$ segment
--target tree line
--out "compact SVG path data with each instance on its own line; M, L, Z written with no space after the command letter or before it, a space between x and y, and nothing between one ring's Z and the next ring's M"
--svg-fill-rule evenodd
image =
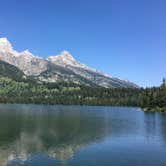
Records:
M164 78L161 87L143 88L117 88L111 89L99 87L91 87L83 85L79 85L74 83L58 82L60 83L39 83L28 81L19 81L11 79L4 77L0 77L0 103L23 103L46 104L53 104L76 105L100 105L123 106L134 106L138 107L147 108L144 110L149 110L165 112L166 110L166 81Z

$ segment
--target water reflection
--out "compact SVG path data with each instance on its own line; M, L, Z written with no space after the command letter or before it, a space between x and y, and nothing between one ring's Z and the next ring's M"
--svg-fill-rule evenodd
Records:
M144 132L144 136L145 136L147 140L157 140L162 139L165 143L166 139L166 114L154 113L148 112L150 113L146 112L144 114L144 125L141 127L143 127L145 131Z
M157 115L159 114L148 112L150 113L146 112L144 114L144 124L145 134L148 140L149 139L155 139L154 137L156 136L156 132L158 132L157 128L159 124L156 123L158 123L158 119Z
M73 156L76 151L92 142L102 139L105 135L110 134L105 132L105 120L100 117L93 117L93 112L85 113L79 110L65 109L58 109L54 107L36 106L30 107L32 106L22 106L21 110L20 107L15 106L13 107L5 108L1 109L0 114L0 163L5 166L6 166L7 162L15 159L20 160L20 162L26 161L28 157L34 154L40 153L44 153L50 156L63 161L67 160ZM34 111L34 107L36 108Z
M163 144L166 149L166 114L159 114L157 115L158 119L158 126L157 130L158 130L160 134L160 139L161 137L164 142L164 144Z
M146 114L140 111L136 111L136 108L123 108L101 107L74 107L52 106L17 105L0 105L0 160L1 166L5 166L15 160L15 161L22 163L37 154L43 154L59 160L63 163L72 158L75 153L93 143L101 142L106 138L112 139L142 136L152 138L154 136L161 137L166 140L166 130L165 126L166 122L166 118L158 114Z

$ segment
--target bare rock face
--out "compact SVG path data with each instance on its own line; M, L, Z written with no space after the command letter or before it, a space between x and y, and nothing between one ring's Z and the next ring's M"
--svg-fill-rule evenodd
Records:
M70 71L71 71L76 75L78 75L83 78L93 83L94 84L98 85L102 87L110 88L121 87L137 87L136 85L128 81L123 80L116 78L114 78L110 76L109 75L95 69L89 67L83 64L82 64L75 59L73 57L68 51L64 51L59 54L60 55L54 56L49 56L48 59L49 61L58 66L59 65L64 67ZM74 75L72 79L75 80L74 77L75 79Z
M1 38L0 41L0 60L2 60L11 64L18 67L19 68L27 75L38 75L42 72L46 70L47 70L47 61L41 58L37 57L35 57L32 53L27 50L26 50L22 52L18 52L13 49L9 41L5 38Z
M47 70L47 64L48 64L47 60L33 56L29 51L25 51L21 53L20 54L20 55L17 60L17 64L20 69L27 75L31 75L36 76L40 75L40 73L46 70ZM25 63L22 63L23 62Z
M50 56L46 59L41 58L37 56L34 56L30 51L26 50L22 52L18 52L15 50L13 48L9 41L5 38L0 38L0 60L7 62L17 67L24 72L25 75L30 76L34 76L38 77L39 80L47 82L59 82L57 81L73 82L81 84L86 84L90 85L93 84L99 86L108 88L123 87L136 87L138 86L128 81L123 80L116 78L114 78L104 73L80 63L67 51L62 51L59 55L55 56Z

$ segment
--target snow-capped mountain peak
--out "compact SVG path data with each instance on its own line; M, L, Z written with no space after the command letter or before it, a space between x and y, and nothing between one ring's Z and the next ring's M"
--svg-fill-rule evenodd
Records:
M13 57L18 57L19 55L19 53L13 49L12 45L11 44L8 40L7 38L0 38L0 52L4 54L7 53Z
M57 65L60 65L65 67L69 66L67 67L73 67L80 68L86 70L87 70L98 73L99 74L101 74L107 77L112 77L95 69L89 67L84 64L82 64L73 57L69 52L65 50L66 51L62 51L59 55L55 56L50 56L49 55L48 60Z
M28 50L26 50L22 52L19 54L28 60L29 59L30 60L36 57Z
M132 83L121 80L117 78L114 78L102 72L82 64L78 61L67 51L66 50L60 53L59 55L55 56L50 56L46 59L35 56L28 50L21 52L14 50L7 38L0 38L0 61L4 61L17 67L22 71L23 71L25 75L31 76L35 76L38 79L42 81L50 82L67 81L83 84L87 84L88 85L93 84L104 87L136 87L136 85Z
M28 55L32 55L32 54L28 49L22 52L25 54Z
M59 55L55 56L49 56L48 59L50 61L57 64L57 65L70 66L80 67L81 64L74 58L73 57L69 52L65 50L66 51L62 51Z
M10 43L7 39L8 38L0 38L0 49L1 51L5 50L9 50L8 51L13 49L11 44Z
M59 57L70 60L75 60L73 57L68 51L65 50L63 51L59 54Z

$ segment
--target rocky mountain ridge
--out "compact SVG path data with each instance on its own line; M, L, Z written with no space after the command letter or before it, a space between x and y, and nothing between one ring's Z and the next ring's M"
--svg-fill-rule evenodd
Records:
M21 52L14 50L10 42L5 38L0 38L0 60L6 62L19 68L24 74L28 76L32 76L41 81L48 82L74 82L74 83L90 85L93 84L103 87L109 88L126 87L124 88L131 87L138 87L134 83L116 78L114 78L110 76L95 69L89 67L77 61L68 51L64 51L62 52L58 55L54 56L50 56L46 59L36 56L35 56L28 50Z

